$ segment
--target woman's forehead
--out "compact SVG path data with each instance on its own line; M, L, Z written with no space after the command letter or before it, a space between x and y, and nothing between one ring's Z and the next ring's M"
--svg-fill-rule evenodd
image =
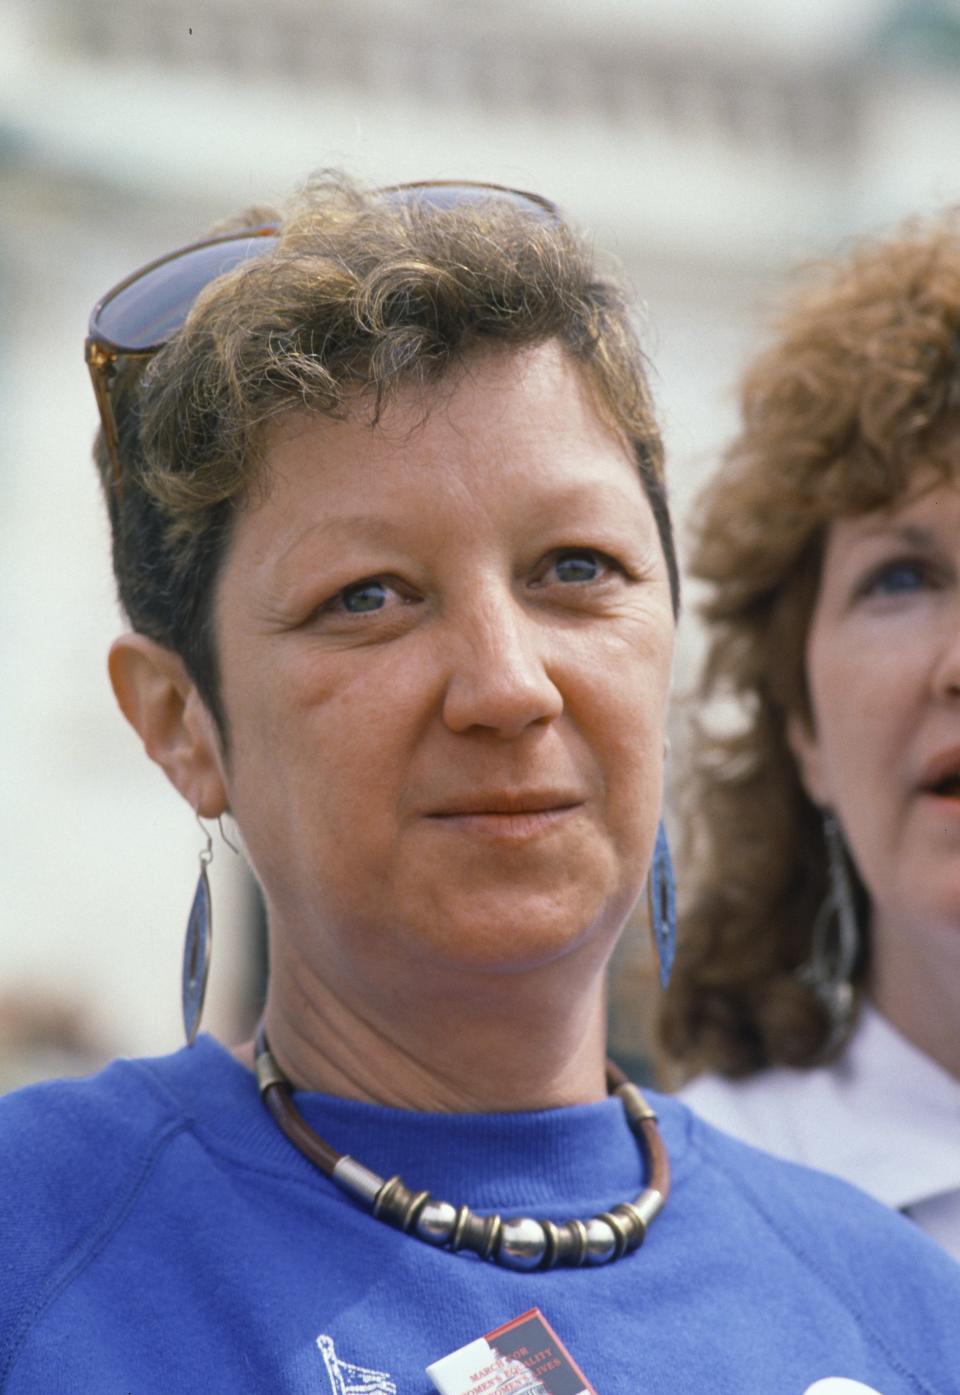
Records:
M276 416L267 426L264 436L265 451L306 431L327 428L332 431L347 421L389 439L414 438L435 416L479 417L489 429L517 395L555 414L559 400L576 405L595 425L619 438L619 430L608 422L609 414L597 400L591 376L557 340L550 340L522 348L481 345L462 355L438 375L397 376L396 381L377 391L366 387L344 391L345 409L331 414L295 404Z
M426 466L438 467L438 475L464 472L464 488L469 486L471 473L499 469L511 475L538 472L548 483L587 474L595 461L621 460L632 478L637 468L627 441L601 415L580 370L557 345L547 344L528 351L477 355L436 383L402 388L376 412L367 400L358 400L357 410L337 419L304 409L290 413L271 427L261 453L265 475L281 479L295 470L321 470L330 488L385 489L402 482L401 470L413 468L412 483L421 481L417 471ZM437 479L423 485L436 489Z

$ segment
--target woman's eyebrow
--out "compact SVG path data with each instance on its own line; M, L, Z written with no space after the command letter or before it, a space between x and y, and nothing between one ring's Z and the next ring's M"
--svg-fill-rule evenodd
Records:
M931 528L913 523L900 523L894 524L888 521L879 521L868 525L864 524L858 534L857 541L870 541L887 538L896 540L912 548L929 551L934 550L937 544L937 535Z
M349 534L351 538L377 543L394 543L401 537L402 529L397 523L379 512L342 514L334 513L312 522L298 531L281 551L269 559L268 565L271 570L280 568L303 548L328 544L339 536Z

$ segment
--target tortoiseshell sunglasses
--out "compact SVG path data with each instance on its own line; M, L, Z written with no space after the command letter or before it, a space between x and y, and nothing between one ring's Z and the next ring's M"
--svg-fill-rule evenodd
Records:
M120 359L150 359L180 330L202 289L240 264L267 253L279 240L279 227L265 224L209 238L160 257L125 278L98 301L90 316L85 355L116 480L121 478L119 444L110 388ZM551 221L560 221L558 207L538 194L494 184L453 180L420 182L387 186L377 192L386 198L425 203L440 210L468 202L480 202L504 197Z

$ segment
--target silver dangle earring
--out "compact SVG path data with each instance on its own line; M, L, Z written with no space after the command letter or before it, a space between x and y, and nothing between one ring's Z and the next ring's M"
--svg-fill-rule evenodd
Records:
M853 891L842 834L839 825L831 813L825 812L822 817L827 856L829 890L814 922L811 959L797 971L797 977L810 988L827 1015L829 1026L828 1036L820 1054L828 1056L842 1040L850 1025L854 1004L854 992L851 980L860 945L860 934Z
M675 954L676 936L676 896L674 876L665 827L662 820L658 825L652 861L647 880L647 900L650 926L658 956L661 988L666 988L670 979Z
M199 1029L210 967L212 932L212 904L207 869L213 858L213 840L197 813L197 821L206 839L206 845L199 853L200 871L189 916L184 946L181 990L182 1012L187 1045L192 1045Z
M217 817L217 823L221 838L227 847L237 856L242 856L241 850L227 835L224 829L222 815Z

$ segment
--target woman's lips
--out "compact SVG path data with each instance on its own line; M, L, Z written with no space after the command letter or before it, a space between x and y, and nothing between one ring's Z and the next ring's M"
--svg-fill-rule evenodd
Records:
M938 819L955 822L960 813L960 748L953 746L944 749L927 761L923 768L917 791L922 804L934 811Z
M922 795L942 803L960 803L960 781L932 789L921 790Z
M476 807L457 809L427 815L430 820L453 831L486 838L522 841L551 832L565 822L583 807L582 801L571 801L539 807L522 808Z
M952 747L941 752L926 763L919 782L920 792L937 798L954 800L960 798L960 747Z
M951 815L955 817L960 815L960 791L926 790L921 790L918 797L930 808L936 811L937 815L944 816Z

